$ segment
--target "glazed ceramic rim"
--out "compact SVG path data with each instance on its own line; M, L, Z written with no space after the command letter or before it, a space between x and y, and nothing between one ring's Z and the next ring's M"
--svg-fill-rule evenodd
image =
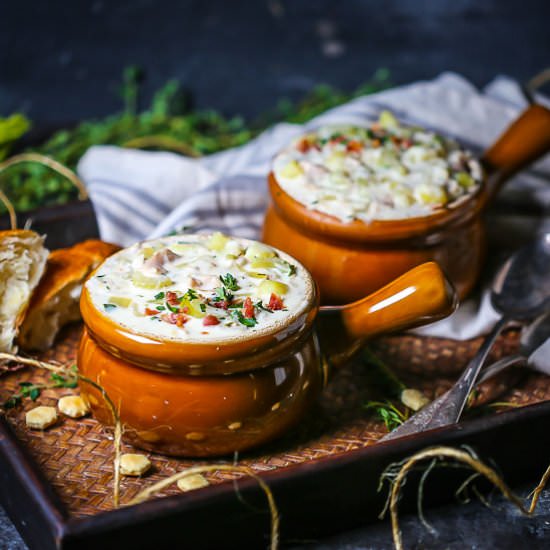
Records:
M288 194L279 184L273 172L268 174L268 185L273 204L277 212L283 217L306 231L325 236L329 236L338 240L362 243L368 242L381 243L392 241L406 240L412 237L420 237L434 233L450 225L461 225L467 222L481 211L485 203L487 177L473 194L453 202L448 206L439 208L432 213L426 216L393 220L374 220L368 223L361 220L356 220L346 223L333 216L308 208Z
M143 333L117 323L94 305L90 293L85 283L81 294L80 307L83 320L90 335L99 346L109 353L132 363L152 370L200 375L239 372L256 368L262 363L270 363L284 357L309 337L319 306L319 294L317 286L309 271L295 258L273 247L281 256L297 264L302 275L306 280L306 295L301 307L284 321L248 337L244 336L231 337L207 342L173 340ZM93 277L96 272L101 269L101 264L88 278Z

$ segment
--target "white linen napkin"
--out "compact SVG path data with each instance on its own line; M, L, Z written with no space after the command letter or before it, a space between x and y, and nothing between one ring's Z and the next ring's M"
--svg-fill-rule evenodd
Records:
M391 109L402 122L423 126L451 136L478 153L490 144L525 107L526 103L516 82L501 76L481 91L457 74L445 73L432 81L420 82L356 99L326 112L304 125L281 123L274 126L246 145L198 159L189 159L172 153L140 151L109 146L96 146L89 149L78 165L79 174L86 184L97 214L102 239L124 245L149 237L157 237L182 228L203 232L217 230L243 237L258 238L268 200L266 181L271 159L289 140L307 130L326 123L364 124L376 120L382 110ZM510 246L531 238L550 218L550 158L546 158L507 185L499 197L499 202L519 204L512 215L493 214L489 218L490 245L495 249L504 244L501 251L509 253ZM459 339L469 339L487 332L498 318L485 291L479 296L466 300L456 313L447 319L418 330L421 334ZM542 216L523 215L521 204L536 205L547 213ZM509 231L509 238L501 239Z

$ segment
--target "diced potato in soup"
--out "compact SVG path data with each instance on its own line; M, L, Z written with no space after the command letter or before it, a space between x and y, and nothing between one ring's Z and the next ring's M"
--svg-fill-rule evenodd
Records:
M391 113L385 111L380 116L379 121L369 127L325 126L312 133L299 137L275 157L273 164L274 177L285 192L308 208L333 216L344 222L400 219L425 216L475 192L482 185L483 175L480 163L468 152L451 139L446 139L428 130L401 125Z
M158 338L182 341L210 341L246 337L275 330L307 309L314 289L309 273L294 259L271 247L254 241L233 238L219 233L211 235L190 235L172 236L137 244L108 258L86 284L86 289L96 309L116 323L135 332Z

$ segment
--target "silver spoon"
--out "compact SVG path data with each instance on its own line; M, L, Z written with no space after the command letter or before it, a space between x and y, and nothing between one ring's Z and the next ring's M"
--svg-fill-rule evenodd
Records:
M495 340L505 326L512 320L531 320L550 308L550 233L544 233L532 243L514 254L500 269L491 287L491 300L493 307L503 315L485 339L480 348L451 389L415 414L408 420L381 440L389 440L422 431L456 423L459 419L482 366Z
M481 371L477 384L480 384L512 366L524 366L543 374L550 375L550 313L546 313L522 329L520 340L520 349L518 353L501 359L492 364Z

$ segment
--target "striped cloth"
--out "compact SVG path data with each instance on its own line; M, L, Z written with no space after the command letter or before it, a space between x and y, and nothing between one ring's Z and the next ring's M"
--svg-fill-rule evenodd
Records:
M403 122L426 127L454 138L478 154L496 138L526 105L518 85L513 80L502 77L496 79L481 92L465 79L453 73L445 73L432 81L415 83L360 98L326 112L304 125L281 123L274 126L246 145L198 159L189 159L172 153L140 151L109 146L91 147L79 162L78 171L87 186L96 211L102 239L126 246L143 238L160 236L183 229L202 232L218 231L249 238L258 238L268 200L266 178L272 157L295 136L325 123L365 125L375 121L382 110L389 109ZM449 319L424 328L421 332L437 336L467 339L487 331L498 317L489 304L487 292L479 298L469 300ZM550 158L546 159L508 184L498 199L506 203L520 196L522 204L536 204L550 211L550 186L545 185L550 176ZM524 234L527 239L538 229L541 219L524 219L519 212L510 217L497 216L494 224L514 227L514 235Z

